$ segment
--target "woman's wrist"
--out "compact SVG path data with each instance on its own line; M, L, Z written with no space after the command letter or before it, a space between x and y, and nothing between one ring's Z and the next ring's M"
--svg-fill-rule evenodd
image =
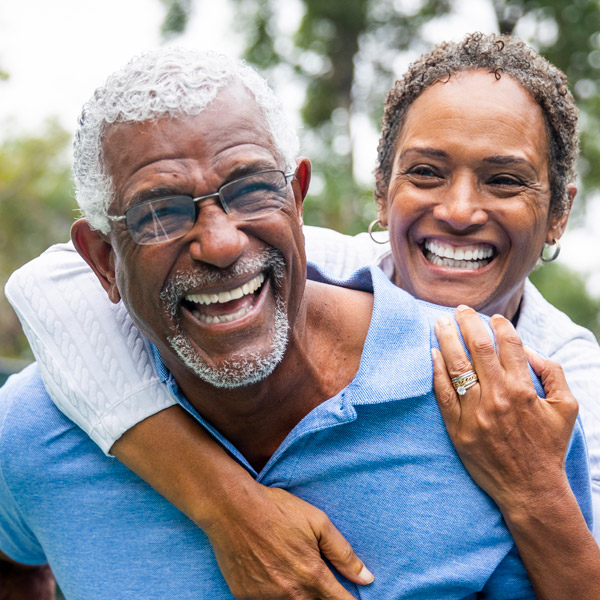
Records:
M229 513L240 497L248 496L251 485L258 485L244 468L232 459L212 437L194 422L184 410L177 406L162 411L144 420L126 432L111 448L111 453L175 505L203 530Z
M581 510L567 480L566 475L554 482L549 479L543 490L533 486L529 492L516 497L507 498L499 507L514 538L524 538L531 537L534 542L537 538L541 541L549 535L558 535L565 533L569 537L568 531L570 527L587 529Z

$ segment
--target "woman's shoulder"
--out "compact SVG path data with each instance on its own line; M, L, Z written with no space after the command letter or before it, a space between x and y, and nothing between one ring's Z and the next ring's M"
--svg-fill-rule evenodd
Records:
M573 355L588 352L592 354L595 362L600 362L600 348L594 334L587 329L573 322L569 316L548 302L530 281L526 280L517 329L524 343L549 357L562 363Z

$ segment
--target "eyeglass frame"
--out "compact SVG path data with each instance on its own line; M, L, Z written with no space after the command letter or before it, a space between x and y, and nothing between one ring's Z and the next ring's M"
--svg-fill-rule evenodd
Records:
M232 216L228 206L222 195L222 189L232 184L238 183L246 179L267 173L280 172L283 176L287 186L288 180L295 175L295 171L286 174L282 169L267 169L257 172L248 174L224 183L213 193L195 197L184 194L175 194L165 195L165 197L174 196L183 196L190 198L195 208L199 202L212 198L218 198L221 208L227 215ZM127 223L127 212L132 209L140 206L144 204L149 204L162 199L160 198L153 198L134 205L127 208L122 215L106 215L109 220L115 222L121 222L125 221L125 226L136 244L145 245L152 245L165 243L169 241L173 241L185 236L194 226L198 217L197 212L189 230L178 236L166 240L150 243L142 243L135 240ZM265 215L259 215L246 218L232 217L244 222L263 217ZM264 214L269 214L277 212L283 208L283 205L274 210L270 211Z

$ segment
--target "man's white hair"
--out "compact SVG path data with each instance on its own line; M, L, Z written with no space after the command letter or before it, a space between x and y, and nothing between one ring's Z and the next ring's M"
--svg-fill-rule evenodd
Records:
M294 168L299 149L298 138L285 113L281 103L264 79L245 62L212 52L201 52L175 47L166 47L136 57L121 69L110 75L105 84L97 89L92 97L83 107L74 142L74 178L77 202L84 216L94 228L107 234L111 226L106 214L113 197L113 186L104 164L102 149L103 135L108 125L115 123L148 121L164 116L179 117L198 115L214 100L219 90L227 84L241 84L252 93L259 108L263 111L277 149L285 163L287 171Z

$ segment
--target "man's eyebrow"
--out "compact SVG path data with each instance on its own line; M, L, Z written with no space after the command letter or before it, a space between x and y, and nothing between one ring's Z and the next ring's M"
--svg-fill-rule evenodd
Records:
M405 149L398 158L398 160L401 160L408 154L414 153L430 157L437 158L447 158L449 157L448 153L438 149L431 147L413 147Z
M224 183L230 182L230 181L265 170L272 170L278 168L274 164L266 161L259 161L255 162L235 165L228 173L225 179Z
M532 163L525 159L518 157L510 155L494 155L484 159L484 162L499 165L513 165L517 164L525 166L532 170L537 176L538 174L537 170Z
M172 195L176 195L171 188L163 186L161 187L157 186L152 188L136 192L129 200L125 209L126 210L134 205L150 200Z

